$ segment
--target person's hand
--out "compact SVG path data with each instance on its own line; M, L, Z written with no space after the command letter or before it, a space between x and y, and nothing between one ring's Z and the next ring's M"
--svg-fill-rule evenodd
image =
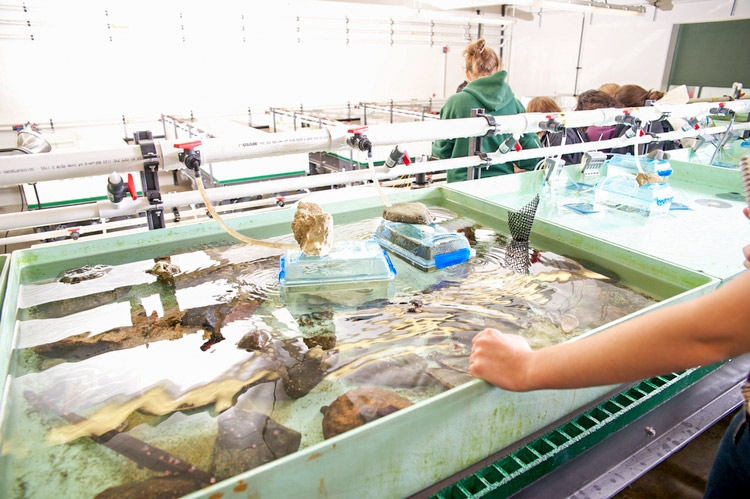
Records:
M475 377L483 379L494 385L504 389L518 391L526 389L526 367L532 351L527 341L522 336L502 333L495 329L488 328L477 334L473 339L469 364L470 374Z
M750 207L746 206L743 209L743 213L744 213L746 217L750 219Z
M750 245L748 245L743 248L743 252L745 257L743 264L746 268L750 269Z

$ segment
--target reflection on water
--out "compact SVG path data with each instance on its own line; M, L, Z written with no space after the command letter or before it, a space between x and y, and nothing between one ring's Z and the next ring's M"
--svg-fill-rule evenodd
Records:
M279 250L238 245L202 250L118 266L75 284L56 279L22 285L13 376L7 398L0 458L2 497L43 497L54 493L72 497L92 497L110 487L164 487L190 491L207 485L201 477L212 476L220 480L321 441L323 418L353 419L353 426L395 411L395 407L353 407L353 414L336 414L326 408L340 396L359 386L381 387L415 403L470 380L467 361L473 335L486 326L524 335L535 348L560 342L650 305L654 301L631 291L565 257L529 248L523 273L508 266L509 237L442 209L432 210L439 224L466 232L477 255L467 263L427 274L396 258L396 295L352 308L321 301L304 314L293 315L282 303L278 281ZM145 451L149 444L197 471L181 482L157 478L181 473L154 464ZM373 233L379 218L336 227L336 240L364 240Z

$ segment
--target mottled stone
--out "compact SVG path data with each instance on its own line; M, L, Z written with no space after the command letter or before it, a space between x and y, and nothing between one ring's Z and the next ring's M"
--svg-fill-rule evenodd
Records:
M282 373L282 380L284 392L292 399L297 399L306 395L316 386L321 382L329 366L328 361L328 354L324 354L322 347L317 347L307 350L303 357L293 364L287 366L285 372Z
M297 209L291 225L295 239L304 253L308 255L317 256L321 256L328 253L333 244L333 219L331 215L323 211L322 207L316 203L300 201L297 205Z
M171 263L170 258L166 257L167 258L160 258L155 260L155 265L150 269L145 272L156 276L158 281L170 286L174 286L174 277L181 273L181 269L177 266Z
M340 396L329 406L325 408L323 422L323 436L327 439L412 405L411 401L391 391L377 387L359 387Z
M402 202L385 208L383 214L383 218L390 221L417 224L429 224L434 222L434 218L425 204L418 202Z
M272 338L269 332L257 329L244 335L237 344L238 348L250 351L256 351L261 350L269 344Z
M336 343L336 330L333 318L333 310L330 308L323 308L308 314L303 314L298 317L297 321L305 343L310 349L320 345L323 350L329 350L335 347Z
M636 181L640 187L646 184L655 184L663 182L663 178L656 174L648 173L638 173L636 176Z
M60 279L60 282L71 284L75 284L84 281L98 278L106 274L111 271L112 266L102 265L89 266L87 265L82 267L70 270L64 272Z
M219 415L219 429L214 449L213 466L212 472L219 481L225 479L297 451L301 441L301 434L278 423L264 414L234 407Z

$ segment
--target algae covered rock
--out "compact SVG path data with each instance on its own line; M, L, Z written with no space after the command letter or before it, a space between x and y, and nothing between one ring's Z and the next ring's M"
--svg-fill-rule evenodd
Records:
M385 208L383 214L383 218L388 221L416 224L429 224L434 222L434 218L425 204L418 202L402 202Z
M367 387L363 386L352 390L340 396L329 406L324 409L323 428L323 436L327 439L412 405L410 400L392 391L377 387Z
M297 209L292 222L292 228L294 237L303 252L308 255L317 256L326 255L330 250L333 244L333 219L331 215L323 211L322 207L316 203L300 201L297 205Z
M226 411L219 416L219 430L214 449L213 464L213 475L220 480L225 479L297 451L301 441L301 434L275 421L264 414L234 407Z

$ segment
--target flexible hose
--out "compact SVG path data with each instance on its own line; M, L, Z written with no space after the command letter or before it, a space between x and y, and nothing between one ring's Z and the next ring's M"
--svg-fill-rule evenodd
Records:
M236 231L227 225L221 218L211 204L206 193L201 177L200 172L197 172L195 180L206 208L212 217L229 235L242 242L258 246L280 249L299 249L299 245L284 243L277 243L251 238L244 235Z
M644 174L644 171L640 162L638 144L634 144L634 156L635 162L637 169L640 174Z
M368 168L371 173L372 179L381 198L381 199L386 207L390 207L391 205L387 198L377 177L377 176L371 154L368 154Z

